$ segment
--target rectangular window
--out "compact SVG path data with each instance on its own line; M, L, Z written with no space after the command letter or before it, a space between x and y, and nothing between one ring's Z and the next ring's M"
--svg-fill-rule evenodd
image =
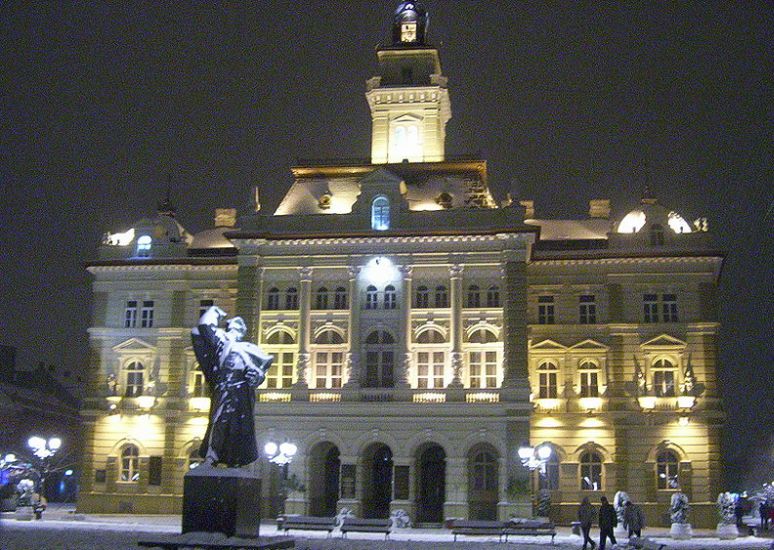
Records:
M421 287L417 289L415 297L415 308L420 309L425 309L429 308L429 290L425 287Z
M365 309L369 310L378 309L378 293L375 287L369 286L366 291Z
M557 374L555 371L539 372L539 398L551 398L549 399L557 398L558 393L557 386Z
M138 304L136 300L131 300L126 302L125 314L124 321L124 328L132 328L136 327L137 319L138 308Z
M434 389L443 388L444 352L418 352L417 357L417 387L423 389Z
M678 317L677 298L676 294L662 294L662 316L663 322L678 322Z
M658 309L658 296L655 294L645 294L643 297L644 319L644 323L655 323L659 322Z
M538 297L538 324L554 324L555 317L554 316L554 296L544 295Z
M396 309L397 303L396 290L390 284L384 292L384 308L389 310Z
M436 288L435 295L435 306L438 308L445 308L449 307L449 300L447 288L444 286L440 286Z
M396 500L409 500L410 496L409 488L410 486L410 467L405 465L396 465L394 468L394 494L393 498Z
M141 328L149 328L153 327L154 317L154 301L150 300L147 300L142 302L141 319Z
M342 288L340 288L335 291L334 298L334 309L338 310L342 310L347 309L347 292Z
M272 366L267 374L265 387L268 389L277 389L288 388L292 386L293 378L293 371L295 363L295 354L292 352L273 352L274 360Z
M201 317L210 307L214 306L214 300L210 299L199 300L199 317Z
M579 320L580 324L596 324L596 312L595 295L582 295L579 299Z
M319 291L316 293L315 306L315 310L328 310L329 296L327 291Z
M675 390L675 382L674 371L670 370L658 370L654 372L653 378L654 384L654 389L656 396L663 397L672 397L676 395Z
M204 378L204 374L197 365L191 376L190 397L209 397L209 389Z
M595 371L581 371L580 376L580 397L598 397L599 395L598 373Z
M341 486L340 490L341 498L346 499L354 499L356 495L355 491L356 477L356 465L352 464L341 464Z
M160 486L162 477L162 456L149 456L149 462L148 485L153 486Z
M495 388L497 383L496 379L497 359L497 351L487 351L481 352L475 351L470 353L469 357L470 377L470 388Z
M342 388L343 352L316 352L315 357L315 388L320 389L325 388L330 389Z
M105 469L96 469L94 475L94 479L95 483L106 483L106 478L107 478Z

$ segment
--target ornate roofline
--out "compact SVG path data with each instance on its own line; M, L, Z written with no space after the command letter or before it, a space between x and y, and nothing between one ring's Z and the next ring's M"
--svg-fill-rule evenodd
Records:
M343 245L392 244L470 242L500 242L506 240L527 240L525 236L536 232L527 230L516 230L507 234L501 231L479 234L470 234L458 235L450 234L379 237L370 235L366 237L352 236L336 238L290 235L271 239L269 235L258 235L254 233L244 232L234 233L229 237L244 246L298 246L321 245Z
M236 257L228 263L212 262L191 264L187 262L143 264L139 264L125 261L115 261L95 263L89 265L85 268L91 273L119 272L128 270L135 271L199 271L218 270L237 271L238 267Z
M546 265L594 265L637 264L649 263L664 264L675 264L694 263L698 261L705 261L709 263L716 263L723 260L725 256L721 252L715 255L697 254L692 256L690 252L686 252L679 256L647 256L649 255L637 256L613 255L602 257L581 258L577 257L573 258L537 259L530 260L528 264L537 266Z

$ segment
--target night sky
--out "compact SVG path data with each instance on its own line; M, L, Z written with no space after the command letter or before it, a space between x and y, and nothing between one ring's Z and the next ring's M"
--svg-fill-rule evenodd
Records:
M172 2L48 3L4 2L0 8L0 269L0 343L19 347L19 366L30 367L42 360L75 371L85 365L91 296L85 263L94 257L103 232L128 229L135 220L154 212L172 174L172 197L181 223L192 233L211 226L215 207L237 207L246 214L251 186L261 185L263 207L272 212L291 183L289 168L299 158L365 158L370 156L370 118L363 83L376 71L375 45L387 42L395 1L295 1L246 3ZM453 117L447 128L447 154L480 154L489 161L491 190L499 200L510 190L516 199L534 199L538 217L585 217L589 198L610 198L618 217L638 204L647 176L659 200L691 220L705 215L726 256L721 280L723 328L719 372L729 417L725 440L732 471L751 475L774 463L774 354L772 350L772 224L774 217L772 174L772 75L774 71L774 8L768 2L592 3L435 0L425 3L430 12L429 41L440 47L444 72L449 78Z

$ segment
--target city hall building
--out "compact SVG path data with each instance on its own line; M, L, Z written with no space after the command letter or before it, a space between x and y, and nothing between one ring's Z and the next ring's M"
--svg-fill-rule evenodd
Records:
M531 515L534 496L541 488L550 493L552 519L569 523L581 499L626 491L657 523L678 487L691 498L694 525L714 525L714 500L720 489L720 430L723 420L717 385L717 282L723 258L714 245L705 220L687 221L647 192L614 209L607 199L591 200L586 219L541 219L530 200L496 201L488 189L486 160L445 155L445 127L453 113L438 50L426 42L426 12L413 2L403 2L395 12L390 43L377 49L378 71L365 85L371 115L371 160L357 163L332 160L291 167L293 182L275 212L255 211L216 210L215 227L193 234L184 229L168 202L124 233L106 233L98 258L89 263L94 295L89 395L84 404L85 460L79 508L91 512L173 513L181 509L183 474L201 461L196 452L208 421L209 398L191 346L190 331L203 311L213 304L246 320L250 339L276 358L257 394L255 416L258 442L293 442L299 448L287 472L263 459L251 466L264 474L264 516L284 512L329 516L347 507L360 517L385 517L400 508L416 523L439 524L447 518L495 519ZM552 449L543 466L530 470L518 456L520 447Z

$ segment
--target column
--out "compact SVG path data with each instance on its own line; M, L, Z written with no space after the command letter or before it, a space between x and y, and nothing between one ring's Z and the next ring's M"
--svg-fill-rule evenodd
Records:
M403 314L401 318L400 330L401 334L399 337L402 345L402 351L403 357L395 373L395 387L404 388L409 388L408 376L411 366L411 358L412 360L410 341L411 343L411 319L413 288L412 280L413 266L405 265L399 268L403 278Z
M451 364L453 372L453 378L448 387L453 388L462 388L463 386L461 378L463 365L462 342L462 278L463 266L456 264L451 266L450 271L450 289L451 311Z
M350 347L347 356L347 369L348 377L345 387L355 389L360 387L361 370L360 367L360 310L361 312L357 283L357 279L361 270L361 266L350 266L348 271L349 279L348 291L350 316L349 317L349 329Z
M250 256L240 257L237 279L236 315L241 316L245 321L248 327L248 333L247 340L255 343L259 341L259 319L262 295L263 268L259 266L260 258Z
M162 474L161 487L162 493L171 494L175 492L176 480L175 478L178 472L175 452L176 448L175 441L178 419L177 415L168 415L165 419L165 425L164 448L162 462Z
M504 286L503 324L504 360L504 373L503 388L529 388L528 355L527 304L527 288L526 265L525 260L519 257L518 250L505 251L503 272Z
M307 388L306 374L310 363L309 343L310 329L311 292L312 274L313 271L311 267L303 267L299 269L300 281L299 304L299 330L298 334L299 346L299 351L296 368L297 381L294 387L301 388Z

